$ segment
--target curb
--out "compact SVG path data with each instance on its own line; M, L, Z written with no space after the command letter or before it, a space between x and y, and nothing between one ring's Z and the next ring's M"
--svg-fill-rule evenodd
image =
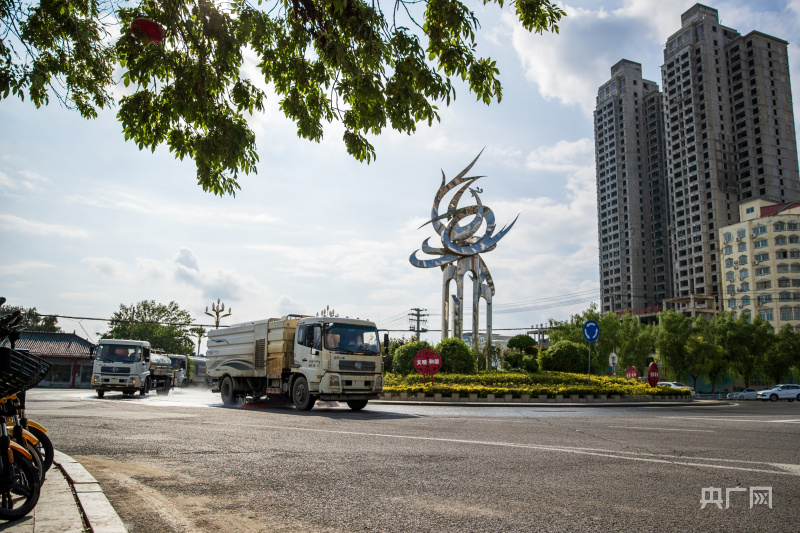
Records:
M536 403L532 402L526 403L515 402L511 403L502 401L491 403L486 402L446 401L387 400L371 400L370 403L389 405L439 406L486 407L542 408L602 408L625 407L691 407L729 405L727 400L695 400L688 402L671 402L667 401L653 402L604 402L590 403L586 402L576 403L565 402L559 403Z
M81 509L89 530L94 533L128 533L128 530L108 500L96 479L78 462L66 454L54 450L54 463L60 467L75 495L78 504Z

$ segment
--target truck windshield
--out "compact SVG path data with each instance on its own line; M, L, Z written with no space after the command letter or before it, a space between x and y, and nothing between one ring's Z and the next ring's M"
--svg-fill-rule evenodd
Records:
M353 325L349 324L328 324L325 328L324 341L325 349L333 351L355 353L380 354L380 349L377 330L373 327Z
M100 344L97 348L97 360L108 362L138 362L142 360L142 346L136 346L109 344Z

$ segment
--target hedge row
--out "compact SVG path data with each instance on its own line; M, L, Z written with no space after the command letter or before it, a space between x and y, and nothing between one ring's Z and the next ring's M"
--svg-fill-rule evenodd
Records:
M554 372L520 373L488 371L476 375L454 374L437 374L434 378L434 383L422 384L422 376L416 375L401 376L389 373L384 376L384 392L416 394L418 393L450 395L454 393L464 396L475 394L484 399L489 393L499 397L510 393L515 398L519 398L523 395L534 397L545 394L549 397L576 395L583 396L592 395L596 396L629 395L634 396L651 395L658 396L690 394L688 390L679 390L666 387L651 388L647 383L632 379L601 376L592 376L590 385L585 375Z

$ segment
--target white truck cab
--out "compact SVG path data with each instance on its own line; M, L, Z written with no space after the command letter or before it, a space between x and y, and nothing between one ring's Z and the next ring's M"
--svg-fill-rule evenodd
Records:
M92 386L96 390L98 397L102 398L106 391L120 391L126 396L131 396L137 391L142 395L147 394L151 389L155 389L157 393L168 392L172 382L172 371L170 359L152 352L149 342L136 340L101 339L94 352Z

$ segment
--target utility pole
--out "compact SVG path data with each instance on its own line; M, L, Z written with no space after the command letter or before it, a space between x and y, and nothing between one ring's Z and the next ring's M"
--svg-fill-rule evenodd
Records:
M408 316L409 320L409 330L415 332L417 341L420 341L420 332L426 332L427 316L426 309L416 308L412 308Z

